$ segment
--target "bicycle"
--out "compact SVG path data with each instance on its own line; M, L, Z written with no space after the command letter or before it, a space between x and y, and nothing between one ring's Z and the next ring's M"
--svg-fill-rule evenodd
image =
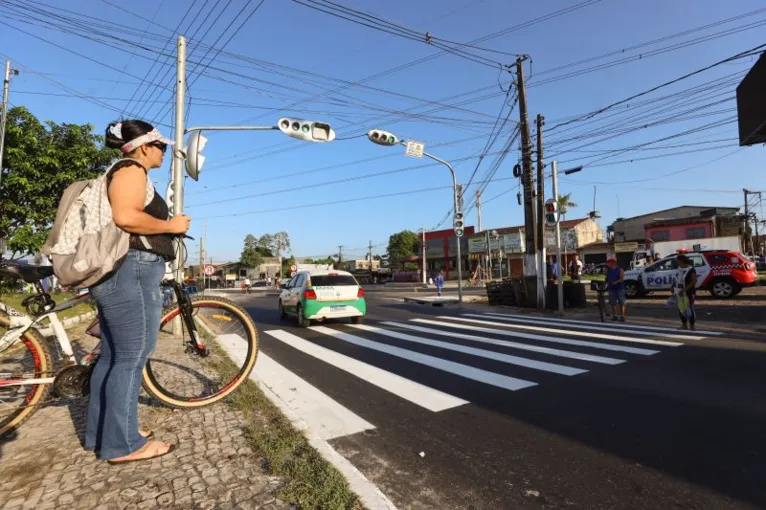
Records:
M607 290L605 282L591 282L591 289L597 292L597 305L599 310L601 323L605 322L605 318L607 315L606 304L604 295Z
M160 287L173 289L176 301L163 309L157 345L144 368L142 385L147 394L164 405L177 408L194 408L214 404L234 392L246 379L253 370L258 352L258 336L256 326L247 312L232 301L221 297L201 295L190 297L181 284L173 280L164 280ZM58 305L40 282L53 275L52 267L21 264L14 261L0 261L0 276L19 279L35 285L37 293L22 301L26 314L0 302L0 437L17 428L43 404L52 390L61 398L79 398L88 395L90 375L100 353L100 331L98 317L88 326L86 334L99 340L95 347L78 361L58 313L85 301L90 295L85 293ZM40 330L44 319L49 322L58 346L56 360Z

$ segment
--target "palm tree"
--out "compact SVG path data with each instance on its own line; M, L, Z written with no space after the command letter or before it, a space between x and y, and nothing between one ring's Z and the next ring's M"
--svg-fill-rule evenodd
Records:
M564 195L558 195L558 206L560 215L563 221L564 220L569 208L579 207L577 206L579 205L571 201L571 193Z

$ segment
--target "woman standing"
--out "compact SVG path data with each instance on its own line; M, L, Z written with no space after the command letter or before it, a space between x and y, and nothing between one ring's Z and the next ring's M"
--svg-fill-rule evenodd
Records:
M676 278L676 291L679 310L679 315L682 322L681 329L688 330L686 329L695 330L696 314L695 308L697 275L689 257L681 253L677 257L679 268Z
M114 165L107 176L108 195L115 224L130 234L130 249L117 270L89 290L97 304L102 340L101 354L92 374L85 447L97 452L100 458L115 464L159 457L173 451L174 445L151 439L151 431L138 431L138 400L143 368L156 343L162 307L162 299L159 285L165 272L165 262L174 260L173 235L186 234L190 224L190 218L182 214L169 219L168 205L155 190L148 176L148 170L161 167L167 146L173 144L151 125L138 119L111 124L106 131L106 146L120 149L125 158Z

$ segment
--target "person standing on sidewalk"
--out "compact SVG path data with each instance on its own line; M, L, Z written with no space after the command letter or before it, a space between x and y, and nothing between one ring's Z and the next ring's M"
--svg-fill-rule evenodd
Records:
M168 145L173 143L151 125L141 120L129 120L109 125L106 131L106 147L122 150L124 159L115 164L107 176L107 192L114 222L119 228L130 234L129 250L116 271L88 289L96 302L101 333L101 352L90 379L90 395L84 446L113 465L159 457L173 451L174 444L151 439L153 432L138 430L138 400L144 366L157 341L162 307L160 283L165 273L165 263L175 259L173 236L185 234L191 224L187 215L177 215L169 219L168 206L148 178L148 170L161 167Z
M444 285L444 277L441 271L439 271L434 281L437 288L437 296L441 297L442 291L442 289Z
M626 300L625 292L624 275L623 269L618 266L616 259L612 258L607 261L608 267L606 275L606 286L609 293L609 301L613 311L612 321L616 321L625 322Z
M692 265L689 257L683 254L679 254L677 258L679 267L676 277L676 281L675 288L679 311L679 316L682 323L681 329L688 330L686 329L695 330L696 314L695 308L697 275L696 271Z

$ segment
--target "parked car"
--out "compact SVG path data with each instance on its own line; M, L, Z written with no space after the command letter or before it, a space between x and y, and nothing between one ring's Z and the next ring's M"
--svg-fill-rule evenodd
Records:
M743 288L756 285L758 280L755 264L739 252L724 250L711 250L705 251L684 253L690 258L697 273L697 290L707 290L715 297L722 299L728 299L740 293ZM625 271L626 296L631 299L643 296L651 292L664 291L670 291L675 283L675 277L678 267L676 258L678 254L672 254L646 267Z
M280 317L284 319L289 315L295 316L300 327L308 327L313 320L321 321L338 318L351 318L353 324L361 324L366 313L366 307L365 292L351 273L344 271L310 270L300 272L285 285L279 297L278 308Z

